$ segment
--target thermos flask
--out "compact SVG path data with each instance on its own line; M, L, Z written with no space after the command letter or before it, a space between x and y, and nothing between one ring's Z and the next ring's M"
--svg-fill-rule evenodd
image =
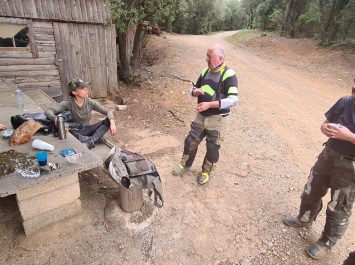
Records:
M58 123L57 125L58 129L58 133L59 139L63 140L66 139L66 131L63 117L60 115L58 115Z

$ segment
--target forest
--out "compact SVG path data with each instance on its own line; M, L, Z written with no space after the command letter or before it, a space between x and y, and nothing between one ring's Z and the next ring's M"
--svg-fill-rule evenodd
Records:
M166 31L181 34L207 34L212 32L247 29L259 29L263 31L274 31L285 37L294 38L314 38L319 45L326 47L347 43L355 46L355 0L113 0L112 5L112 18L110 22L116 25L119 46L122 53L126 50L127 33L131 27L137 26L131 58L125 54L120 54L121 68L120 72L122 80L128 80L130 75L130 68L137 66L141 44L142 34L147 23L161 28Z

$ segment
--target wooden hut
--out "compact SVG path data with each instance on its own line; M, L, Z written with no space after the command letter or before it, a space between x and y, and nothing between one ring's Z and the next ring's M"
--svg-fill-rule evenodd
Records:
M117 78L116 43L116 34L114 26L106 24L110 14L110 0L1 0L0 9L0 80L14 82L22 91L41 89L52 97L58 100L68 97L67 84L69 80L78 77L86 81L91 81L91 96L96 98L105 97L118 85Z

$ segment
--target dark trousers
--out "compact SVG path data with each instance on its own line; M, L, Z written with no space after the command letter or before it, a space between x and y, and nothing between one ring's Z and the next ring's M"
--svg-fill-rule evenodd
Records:
M319 156L317 161L311 171L301 197L302 198L300 208L299 219L306 222L316 217L322 206L322 199L330 187L331 193L331 199L327 206L326 215L326 221L323 233L320 240L327 245L332 246L344 235L349 223L349 219L352 213L352 206L355 199L355 161L341 155L333 150L329 147L325 147Z
M211 164L217 163L219 159L219 153L221 138L223 133L228 125L228 117L223 117L219 115L204 116L198 113L195 119L191 124L191 128L189 133L185 139L184 146L183 157L184 163L186 167L191 167L198 151L198 147L204 138L206 138L206 149L207 149L204 161L204 165L207 160ZM209 172L210 168L205 171ZM202 170L205 170L204 166Z
M97 123L89 125L85 125L81 127L77 130L70 130L69 132L75 136L80 142L86 143L92 140L95 144L96 143L100 140L109 129L110 127L110 122L108 118L106 118L106 119Z
M355 265L355 251L354 251L352 252L351 252L346 260L344 261L343 265Z

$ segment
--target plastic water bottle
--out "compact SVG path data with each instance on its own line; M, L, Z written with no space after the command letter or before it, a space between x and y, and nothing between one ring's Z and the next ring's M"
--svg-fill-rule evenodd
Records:
M16 105L19 109L20 108L24 107L23 97L23 93L22 91L18 89L18 90L15 91L16 101Z

